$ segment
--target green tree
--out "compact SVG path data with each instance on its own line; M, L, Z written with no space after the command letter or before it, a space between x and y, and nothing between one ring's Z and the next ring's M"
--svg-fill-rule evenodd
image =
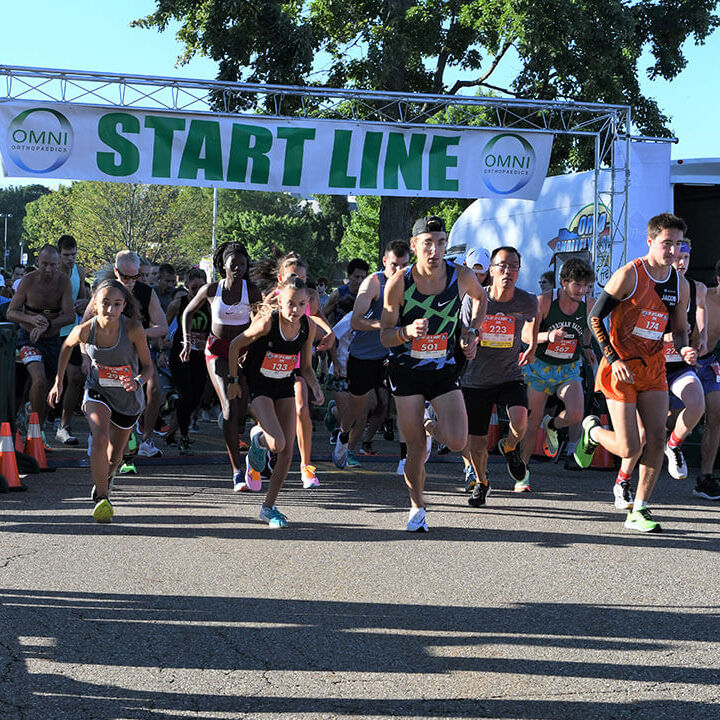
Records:
M235 0L156 0L156 11L134 25L165 30L172 20L181 23L177 37L185 49L180 61L188 61L196 52L218 60L220 80L297 84L319 83L330 86L408 92L457 93L464 89L519 98L631 104L636 127L642 134L669 135L668 118L654 100L642 94L637 77L644 71L652 78L672 79L687 65L682 46L689 37L701 44L718 25L717 0L575 0L273 0L239 3ZM379 211L380 243L404 233L424 203L406 198L382 198ZM638 65L645 48L651 50L651 66L645 70ZM573 151L581 164L585 154L562 142L563 155ZM238 109L263 101L240 95ZM281 110L290 115L295 108L288 102ZM327 58L325 69L315 67Z
M35 184L26 186L11 186L7 188L0 189L0 213L13 216L7 218L7 266L11 267L20 261L23 227L27 209L33 202L51 192L47 187ZM5 247L5 218L0 218L0 268L5 265L2 257ZM49 235L47 242L55 242L60 235Z

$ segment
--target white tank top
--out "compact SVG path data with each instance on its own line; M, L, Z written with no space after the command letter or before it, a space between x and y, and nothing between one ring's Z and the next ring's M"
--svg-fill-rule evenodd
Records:
M222 299L222 290L224 281L220 280L217 285L216 295L211 300L211 312L213 322L224 325L243 325L249 323L250 319L250 305L248 299L248 294L247 281L243 279L243 286L241 299L238 303L231 305L225 304Z

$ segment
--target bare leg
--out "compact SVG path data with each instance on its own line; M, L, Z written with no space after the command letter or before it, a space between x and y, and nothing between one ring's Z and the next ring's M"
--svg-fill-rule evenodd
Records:
M163 400L163 395L157 369L153 364L153 374L149 379L147 385L147 404L144 415L143 422L143 441L147 440L151 438L158 418Z
M432 431L433 437L439 442L445 445L452 451L461 451L467 443L468 433L468 423L464 400L460 390L452 390L432 399L431 404L437 415L437 420Z
M404 479L409 491L411 506L416 507L425 507L423 494L424 490L425 478L426 435L423 423L425 405L423 395L415 395L411 396L396 396L395 400L398 413L398 425L407 446L407 455L404 472Z
M90 462L91 475L98 497L107 496L109 491L108 479L110 474L109 467L110 418L111 410L102 403L88 400L83 407L87 418L92 439Z
M521 443L521 456L526 465L529 461L535 447L537 435L544 415L544 410L548 396L546 393L534 389L528 385L528 393L529 415L527 422L527 429Z
M311 465L312 439L312 422L310 414L307 386L303 378L296 378L295 387L295 396L297 420L297 438L301 461L301 465Z
M209 377L217 395L223 415L223 433L228 454L232 465L233 473L237 473L241 468L239 445L239 418L241 410L241 400L230 400L227 395L226 377L228 372L228 366L227 359L221 358L207 358L207 364ZM243 406L247 407L247 388L243 387Z
M66 382L61 415L61 426L67 428L71 425L73 414L81 399L83 393L84 377L81 366L68 364L66 372Z
M285 398L275 401L272 413L268 409L264 410L259 421L264 430L263 419L267 416L265 423L269 421L270 431L265 433L269 446L274 445L277 453L277 457L269 483L268 490L263 504L267 507L271 507L275 505L281 488L287 476L291 463L294 444L297 418L296 417L296 407L294 398Z
M705 399L702 386L696 375L686 375L674 382L671 390L685 405L678 415L674 427L673 432L680 442L686 439L700 420L705 412ZM719 395L720 393L713 393L710 395Z
M44 367L42 362L30 362L26 367L30 380L29 399L31 410L38 413L41 430L45 421L48 412L47 397L49 388Z
M668 393L660 391L639 392L637 408L645 430L645 447L640 460L638 485L636 493L636 502L643 501L648 503L653 490L662 464L663 452L665 444L665 421L668 410Z

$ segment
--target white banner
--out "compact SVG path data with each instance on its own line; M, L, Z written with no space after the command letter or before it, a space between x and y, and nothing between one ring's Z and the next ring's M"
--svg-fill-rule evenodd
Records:
M5 176L220 187L298 193L475 198L537 198L546 176L552 145L552 134L476 129L449 130L428 125L405 128L394 124L315 119L272 119L260 116L184 113L52 103L0 101L0 148Z

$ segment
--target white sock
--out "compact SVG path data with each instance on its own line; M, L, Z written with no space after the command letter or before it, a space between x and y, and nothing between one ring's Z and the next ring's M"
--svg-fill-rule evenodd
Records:
M590 430L588 434L591 440L596 443L599 444L599 442L596 437L596 431L602 428L599 427L601 426L595 426L590 429Z
M642 509L646 507L646 503L644 500L640 500L636 498L634 501L633 508L633 512L635 512Z

